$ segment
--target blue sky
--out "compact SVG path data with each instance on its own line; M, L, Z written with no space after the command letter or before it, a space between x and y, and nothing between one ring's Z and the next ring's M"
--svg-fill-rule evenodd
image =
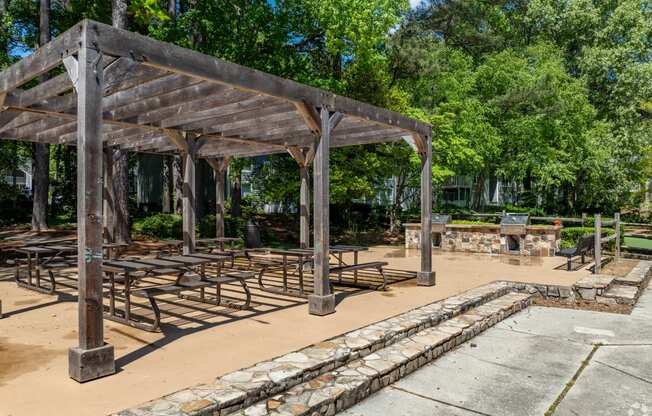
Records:
M410 5L412 8L416 8L421 2L421 0L409 0L410 4Z

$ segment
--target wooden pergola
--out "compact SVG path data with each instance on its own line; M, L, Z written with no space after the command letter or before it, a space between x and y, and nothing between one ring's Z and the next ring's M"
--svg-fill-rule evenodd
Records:
M419 285L435 285L431 262L431 177L432 151L430 126L393 112L179 47L93 21L84 20L25 58L0 73L0 138L44 143L78 145L78 200L79 345L69 350L69 374L80 382L114 373L114 346L105 343L103 335L102 258L103 237L111 240L114 218L112 204L112 158L103 156L116 147L131 151L181 155L184 169L183 204L184 253L193 253L195 245L194 181L196 161L204 158L216 171L217 234L224 236L224 174L231 158L289 152L299 165L301 181L300 214L301 246L310 246L308 166L313 163L314 294L309 297L309 313L322 316L334 312L335 302L329 283L329 150L334 147L407 140L421 157L421 269L416 280ZM28 89L20 88L26 83L62 65L66 71Z

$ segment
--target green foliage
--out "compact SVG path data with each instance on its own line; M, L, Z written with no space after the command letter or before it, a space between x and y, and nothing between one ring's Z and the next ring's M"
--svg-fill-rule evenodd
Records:
M245 235L245 229L246 221L243 217L236 218L226 214L225 219L225 237L238 237L244 239ZM215 237L216 222L215 215L211 214L203 217L197 226L199 236L203 238L208 238Z
M128 14L136 24L146 27L151 24L159 24L170 20L170 18L162 8L157 0L131 0L128 9Z
M182 225L183 223L181 215L157 213L138 221L135 221L133 227L136 232L150 238L163 239L180 239L182 236Z
M252 0L180 2L177 16L166 16L165 3L154 0L130 0L129 29L208 54L369 102L433 124L433 182L436 190L452 175L468 175L482 185L487 178L498 177L518 184L517 207L504 207L511 212L525 211L538 217L545 213L611 212L644 201L643 182L652 175L652 54L652 8L647 1L536 0L479 2L456 0L428 0L411 12L407 0ZM418 210L418 201L411 191L418 188L420 160L405 142L331 150L331 202L344 212L338 217L346 224L364 222L355 202L381 201L389 207L368 213L384 225L383 214L395 221ZM297 205L299 192L298 167L288 155L276 155L255 163L250 178L254 194L242 200L246 216L273 202L288 209ZM33 47L38 37L38 1L12 0L0 18L0 67L6 66ZM57 35L85 17L110 23L110 0L52 2L52 35ZM57 213L71 212L74 205L74 158L59 147L52 154L54 199ZM0 173L6 174L31 157L29 146L0 141ZM176 234L172 217L146 220L152 233ZM239 157L230 164L230 181L237 181L252 159ZM440 211L463 214L469 210L441 206ZM199 231L209 233L212 222L208 216ZM470 208L483 209L477 199ZM395 190L390 202L388 188Z
M495 225L495 223L487 221L481 220L477 220L459 219L455 219L451 221L453 225L454 224L473 225Z
M562 228L561 233L561 240L560 244L561 248L568 248L575 247L579 239L582 237L594 234L596 229L590 226L586 226L584 227L566 227ZM615 230L612 228L602 228L602 237L610 236L614 234ZM621 231L621 235L623 235L622 230Z

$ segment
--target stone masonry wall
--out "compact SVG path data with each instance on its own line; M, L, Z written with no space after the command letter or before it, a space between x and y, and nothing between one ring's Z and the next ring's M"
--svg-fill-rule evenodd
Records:
M559 229L555 227L528 227L526 236L512 236L518 240L519 251L509 251L509 236L501 235L499 226L474 226L453 224L455 225L447 225L444 233L433 232L433 242L440 240L439 248L444 251L495 254L517 254L527 256L555 256L559 249L560 235ZM406 224L405 229L405 248L410 249L419 249L420 241L420 224Z

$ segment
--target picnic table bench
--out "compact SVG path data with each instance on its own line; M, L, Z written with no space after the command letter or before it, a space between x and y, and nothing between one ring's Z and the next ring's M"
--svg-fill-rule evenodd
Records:
M14 249L17 253L25 255L26 259L16 259L12 262L15 267L15 272L14 279L19 286L25 288L43 293L52 294L56 291L56 283L54 271L57 270L77 267L77 253L78 249L76 245L68 244L59 244L50 242L51 244L40 246L27 246ZM111 259L116 255L118 249L127 246L127 244L119 243L104 243L103 248L105 257ZM48 288L41 284L41 271L47 271L50 283ZM27 279L21 279L21 270L22 266L26 266L27 270ZM72 240L66 240L68 243Z
M17 259L14 260L15 270L14 279L19 287L21 287L42 293L53 294L56 289L56 281L54 275L54 270L68 268L76 266L76 254L77 250L76 246L68 245L58 245L55 244L46 246L27 246L15 249L17 253L22 254L26 256L25 260ZM41 282L42 278L41 271L47 271L49 277L50 283L49 287L43 286ZM27 275L26 279L22 279L21 274L22 265L27 267Z
M572 258L577 256L581 256L581 265L585 264L585 255L594 250L595 239L595 235L591 234L586 236L580 237L575 247L567 248L560 250L559 255L567 257L567 271L571 271L572 267Z
M285 250L277 249L257 249L247 250L247 254L251 261L260 267L258 282L261 290L279 294L301 297L307 297L304 285L304 267L313 264L314 250L309 248L294 248ZM387 279L383 269L387 262L378 262L358 263L359 252L368 250L367 247L358 246L334 245L329 248L329 254L337 261L337 265L330 265L329 270L331 274L337 274L337 280L330 282L341 286L356 287L370 289L384 290L387 284ZM377 270L382 277L383 283L377 286L361 285L358 279L358 271L372 269ZM265 274L273 271L282 271L282 287L271 287L265 284L263 278ZM293 274L298 274L298 289L291 289L288 284L289 268L294 268ZM344 261L344 254L353 254L353 263L347 265ZM342 274L346 272L352 272L353 276L352 282L345 281ZM251 257L250 253L262 253L278 257Z
M215 277L206 276L205 268L207 264L224 262L230 257L221 255L198 253L188 255L180 255L125 261L111 261L103 263L103 269L106 273L109 283L109 312L104 314L107 319L151 332L160 330L161 312L157 302L157 297L165 295L174 294L181 298L216 305L222 305L233 308L246 309L250 306L251 294L246 281L254 276L254 272L232 271L222 273L220 267ZM131 296L148 299L154 315L151 323L133 319L131 309ZM221 284L239 283L243 289L246 297L243 304L225 303L221 293ZM174 283L155 286L133 290L134 283L144 276L161 274L170 275L177 275ZM121 315L115 308L116 294L116 284L120 281L115 278L118 274L122 276L124 303L124 310ZM205 288L216 287L215 299L206 298ZM199 290L199 296L181 293ZM200 268L199 274L192 268Z

